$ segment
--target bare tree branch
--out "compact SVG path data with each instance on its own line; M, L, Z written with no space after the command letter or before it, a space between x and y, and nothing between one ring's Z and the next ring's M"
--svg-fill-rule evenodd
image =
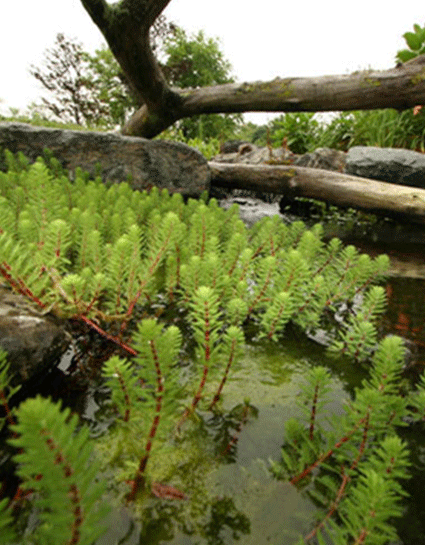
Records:
M123 0L111 6L103 0L80 0L105 37L114 55L121 66L131 88L141 107L123 129L124 134L154 137L180 118L209 113L234 113L252 111L288 112L293 111L328 111L388 108L405 109L424 102L424 55L388 71L366 71L348 75L307 78L278 78L272 81L222 85L192 89L177 90L169 87L151 49L149 41L149 28L171 0Z

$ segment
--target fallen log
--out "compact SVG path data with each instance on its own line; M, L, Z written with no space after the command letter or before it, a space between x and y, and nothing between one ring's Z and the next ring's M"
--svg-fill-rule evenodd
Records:
M358 177L332 171L288 165L249 165L209 162L211 173L211 182L213 186L231 189L248 189L260 192L269 192L282 195L290 201L297 197L307 197L324 201L340 206L358 208L374 213L397 218L416 223L425 223L425 190Z

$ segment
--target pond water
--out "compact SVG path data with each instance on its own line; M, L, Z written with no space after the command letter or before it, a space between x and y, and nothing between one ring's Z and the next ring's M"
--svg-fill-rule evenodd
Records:
M122 506L115 507L110 518L111 530L95 545L152 545L233 545L289 545L310 531L316 508L308 497L287 482L277 481L268 470L269 460L279 460L283 438L284 422L291 417L301 415L296 400L308 368L322 364L332 371L332 401L325 409L326 415L341 413L343 404L366 375L366 370L345 361L327 358L323 348L304 337L292 334L277 347L269 344L247 345L241 362L224 389L221 407L223 417L201 412L201 422L197 428L199 437L192 438L198 450L191 467L184 466L173 476L172 484L188 496L183 501L148 498L136 513ZM421 250L408 254L394 249L392 254L393 273L386 283L389 305L382 323L382 334L399 334L408 340L410 350L404 379L413 384L424 367L424 285ZM411 480L404 485L409 495L404 516L395 523L401 540L391 545L424 545L424 427L420 424L401 430L401 436L409 443L411 450ZM225 446L239 428L232 414L241 410L242 400L248 397L253 410L232 446L224 453ZM365 246L361 250L373 254L379 249Z
M171 500L148 497L139 506L129 508L115 500L113 490L110 498L112 509L108 521L108 531L95 545L233 545L291 545L312 529L312 517L317 509L308 496L287 482L275 480L269 470L269 460L279 460L282 447L285 421L301 414L296 402L307 371L318 364L329 368L332 374L332 400L325 408L326 415L343 413L342 406L367 374L366 370L347 361L328 357L323 347L290 328L289 334L278 346L266 343L248 344L240 363L230 376L223 392L220 415L203 411L188 440L193 453L189 463L178 468L168 483L185 493L186 499ZM356 246L370 254L388 252L392 258L393 272L386 284L389 305L382 322L382 334L398 334L408 340L410 349L404 379L413 384L424 367L424 257L421 246L385 248L362 243ZM424 430L422 424L401 430L401 435L409 442L412 452L411 480L404 485L409 494L403 518L396 521L400 541L391 545L424 545ZM53 375L44 389L47 396L55 387L74 409L81 413L96 434L101 432L98 420L106 397L104 389L95 385L80 388L79 380L70 383L67 369L70 362L70 355L62 361L53 385ZM245 423L241 428L243 401L249 397L249 412ZM155 465L155 451L149 464ZM141 438L142 449L146 438Z
M295 338L281 346L261 345L248 345L237 370L233 372L224 390L221 408L225 417L201 412L202 422L196 429L203 438L198 446L199 454L189 472L187 467L173 476L173 485L185 491L189 499L182 501L148 499L139 512L144 522L140 522L123 508L113 513L113 531L98 541L96 545L112 545L116 542L131 545L146 543L154 545L165 543L173 545L230 545L237 542L245 545L293 543L298 535L309 530L310 518L317 508L291 484L274 479L268 468L268 459L279 460L283 438L283 424L289 417L300 416L300 410L295 402L308 369L315 365L327 363L323 350L309 340ZM324 409L327 414L341 412L342 402L349 397L346 375L353 375L355 371L342 368L333 372L333 401ZM236 442L228 451L226 447L235 432L239 418L233 419L231 415L238 412L240 401L250 397L250 405L253 409ZM338 367L337 362L333 360L333 366Z
M201 421L197 426L198 438L192 438L198 451L190 466L184 465L172 478L172 484L187 495L187 500L163 500L149 497L136 513L122 506L113 510L110 521L110 530L96 545L146 545L230 545L237 543L244 545L289 545L297 542L298 536L307 534L312 528L312 518L316 508L305 493L299 491L287 482L275 480L268 469L270 459L279 461L283 437L284 423L288 418L302 416L296 401L307 370L316 365L326 365L332 372L332 400L324 409L325 415L342 414L342 404L350 397L354 387L366 376L366 371L345 361L327 358L321 347L306 339L293 336L280 346L262 345L248 345L241 361L225 388L221 408L225 417L215 416L210 413L200 413ZM397 522L401 541L397 545L419 545L424 543L422 509L423 491L411 480L407 487L414 496L410 498L404 518ZM413 472L417 480L423 470L421 426L406 431L405 436L413 448ZM240 400L248 396L254 409L230 450L225 449L237 428L237 420L229 416L238 411Z

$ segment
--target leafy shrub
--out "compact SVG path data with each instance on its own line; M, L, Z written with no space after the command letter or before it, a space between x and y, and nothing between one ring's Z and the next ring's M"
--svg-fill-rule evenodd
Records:
M421 27L417 24L414 24L413 27L414 32L408 32L403 35L404 38L408 47L407 49L399 50L396 55L396 60L402 62L406 62L420 55L425 54L425 26Z

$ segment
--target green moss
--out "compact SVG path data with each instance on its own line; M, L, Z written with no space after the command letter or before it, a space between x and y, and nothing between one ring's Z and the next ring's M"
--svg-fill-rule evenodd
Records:
M290 97L294 92L294 87L292 84L292 79L282 79L278 78L268 82L261 82L245 83L241 84L237 90L237 94L242 94L257 93L261 94L265 93L267 94L272 92L277 94L278 97L286 99Z
M416 85L424 81L425 79L425 73L423 72L424 73L419 73L412 77L410 81L413 85Z
M365 76L364 81L368 86L376 87L381 86L381 82L378 80L374 78L368 77L366 77Z

